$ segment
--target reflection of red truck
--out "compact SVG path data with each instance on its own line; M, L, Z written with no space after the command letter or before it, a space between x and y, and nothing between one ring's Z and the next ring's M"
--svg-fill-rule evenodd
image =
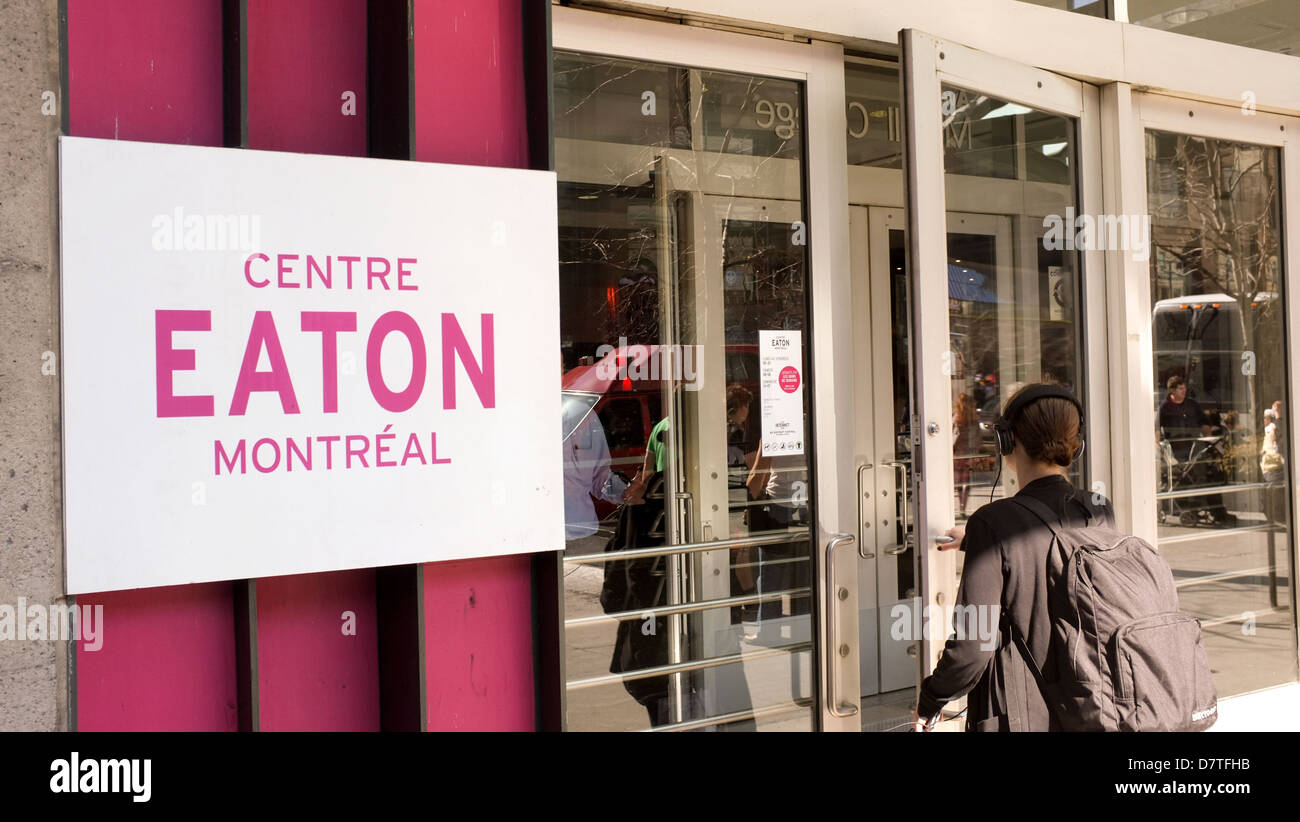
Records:
M597 415L604 430L611 457L611 469L630 481L642 466L651 429L663 418L663 390L673 382L679 382L685 390L699 390L698 348L694 346L629 345L615 348L595 363L578 365L562 377L563 435L566 440L592 412ZM726 384L739 383L755 396L750 418L756 425L758 405L758 345L728 345L725 350ZM611 504L596 500L597 513L602 519L615 509Z

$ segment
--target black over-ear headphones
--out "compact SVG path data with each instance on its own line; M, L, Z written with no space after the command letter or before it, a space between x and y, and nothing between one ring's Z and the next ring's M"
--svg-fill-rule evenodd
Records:
M1067 400L1075 406L1079 414L1079 430L1078 435L1080 446L1071 459L1076 460L1083 453L1085 445L1084 430L1084 410L1082 405L1072 392L1062 386L1047 384L1033 384L1021 390L1013 397L1004 411L995 421L993 425L999 453L1004 456L1011 454L1015 446L1015 441L1012 429L1013 424L1023 410L1031 404L1041 399L1053 397Z

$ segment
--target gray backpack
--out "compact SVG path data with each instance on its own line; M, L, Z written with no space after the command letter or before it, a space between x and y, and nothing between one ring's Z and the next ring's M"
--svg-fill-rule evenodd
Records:
M1011 500L1032 512L1050 528L1054 538L1048 554L1048 607L1053 631L1046 672L1039 669L1019 632L1011 628L1012 639L1036 679L1057 726L1068 731L1203 731L1217 719L1217 697L1198 619L1180 610L1172 572L1163 557L1146 541L1120 533L1091 513L1086 526L1069 526L1040 501L1021 494Z

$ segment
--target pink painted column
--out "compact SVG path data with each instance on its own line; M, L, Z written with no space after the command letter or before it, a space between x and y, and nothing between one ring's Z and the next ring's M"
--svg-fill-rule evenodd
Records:
M371 569L257 579L257 635L258 727L264 731L332 730L379 731L380 716L375 572ZM366 155L366 0L317 0L304 4L267 0L247 0L248 148L359 156Z
M427 729L432 730L532 730L535 726L530 556L514 556L428 564L423 567ZM415 156L416 160L510 167L528 167L522 44L521 3L516 0L413 0ZM454 192L431 192L431 196L455 196Z
M248 131L250 148L365 157L366 149L366 0L313 0L309 3L285 3L278 0L247 0Z
M222 33L220 0L135 0L129 3L105 3L100 0L67 0L68 104L71 135L201 145L222 144ZM85 642L78 643L76 654L76 713L78 730L234 730L238 723L232 587L227 582L78 596L78 605L103 605L102 648L89 651ZM115 551L114 535L105 533L103 551Z

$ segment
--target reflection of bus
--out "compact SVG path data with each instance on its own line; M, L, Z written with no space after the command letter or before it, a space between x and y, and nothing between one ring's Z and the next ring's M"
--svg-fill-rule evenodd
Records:
M1205 412L1223 414L1236 410L1246 425L1257 425L1256 412L1283 397L1282 366L1283 351L1281 305L1274 292L1260 292L1249 306L1245 322L1250 323L1255 339L1248 347L1243 329L1243 319L1236 299L1224 294L1193 295L1158 301L1153 310L1153 343L1155 362L1155 403L1157 408L1166 395L1165 385L1170 376L1182 376L1188 385L1188 395L1196 400ZM1249 408L1252 387L1256 408Z

